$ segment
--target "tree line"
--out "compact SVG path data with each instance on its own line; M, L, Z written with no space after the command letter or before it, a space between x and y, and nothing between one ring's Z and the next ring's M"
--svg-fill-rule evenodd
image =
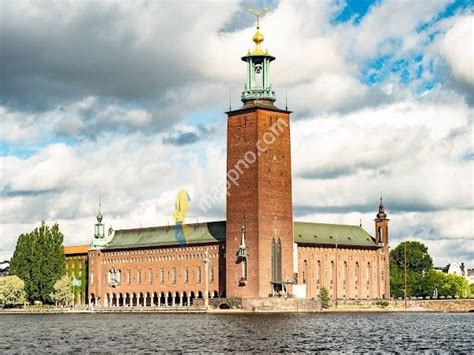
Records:
M405 293L405 262L406 264L406 275L407 297L439 298L440 297L467 297L472 293L469 287L468 281L465 277L453 274L449 274L433 269L433 259L428 252L428 248L422 243L414 241L406 241L401 243L390 252L390 273L391 293L392 297L399 298L403 298Z
M44 304L72 302L72 292L71 281L66 275L64 249L63 245L64 237L56 223L51 228L43 221L40 226L29 233L21 234L18 239L15 250L10 262L9 276L0 278L0 304L11 306L27 303L33 304L37 302Z

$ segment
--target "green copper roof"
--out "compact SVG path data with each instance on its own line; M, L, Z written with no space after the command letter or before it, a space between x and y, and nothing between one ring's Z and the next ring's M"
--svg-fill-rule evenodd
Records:
M115 235L109 244L103 249L123 249L145 247L170 246L174 246L196 244L214 243L219 242L225 239L225 222L211 222L207 223L189 224L185 226L185 240L176 231L176 226L164 226L147 228L120 230L115 231Z
M109 244L104 248L105 250L116 249L125 249L145 247L176 246L215 243L225 240L226 221L213 222L194 224L190 224L186 225L185 230L186 238L185 243L180 235L176 233L176 226L165 226L146 228L121 230L117 230ZM358 226L333 224L312 223L302 222L294 222L294 241L299 244L332 245L358 247L377 247L377 244L371 236L362 228Z
M294 227L294 241L297 243L306 244L333 245L337 244L341 246L377 247L377 244L373 238L360 226L334 224L311 223L303 222L295 222Z

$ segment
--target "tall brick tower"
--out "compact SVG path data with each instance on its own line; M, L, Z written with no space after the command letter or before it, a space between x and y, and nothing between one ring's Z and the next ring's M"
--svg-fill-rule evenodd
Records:
M267 297L280 293L291 293L294 279L293 260L293 223L290 133L290 112L274 107L275 95L270 82L270 64L275 58L261 48L264 38L260 32L259 19L257 13L257 30L253 38L256 48L241 59L247 63L246 82L242 97L243 106L239 109L228 112L227 131L227 174L228 190L226 214L226 296L242 298Z
M389 243L388 224L389 220L385 211L383 203L382 197L380 197L380 201L379 210L374 220L375 224L375 231L376 241L383 247L379 251L380 256L378 262L380 263L378 269L382 272L381 277L383 281L382 285L383 289L379 291L379 295L382 295L384 299L390 298L390 287L389 264Z

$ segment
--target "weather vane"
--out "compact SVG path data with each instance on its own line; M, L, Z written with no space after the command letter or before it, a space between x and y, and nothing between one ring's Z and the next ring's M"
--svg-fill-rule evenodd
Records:
M257 29L259 26L259 19L261 15L265 12L269 11L269 8L265 6L259 10L252 8L247 8L248 12L256 16L257 22Z

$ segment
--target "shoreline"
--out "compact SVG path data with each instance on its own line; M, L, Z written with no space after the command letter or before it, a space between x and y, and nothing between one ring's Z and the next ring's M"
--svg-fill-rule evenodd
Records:
M322 309L320 303L298 303L288 304L264 302L260 299L255 302L251 302L237 307L222 309L215 305L211 305L206 309L204 304L198 304L188 307L159 307L155 306L139 307L95 307L87 310L84 306L65 308L50 306L27 306L23 308L0 308L0 315L5 314L143 314L147 313L184 314L257 314L320 313L396 313L425 312L448 313L474 313L474 299L442 300L407 300L405 308L405 301L391 300L384 306L377 305L372 302L346 303L333 304L329 309Z
M27 310L23 309L7 310L0 310L0 317L3 315L28 314L49 314L53 315L62 314L201 314L205 315L210 314L226 315L239 314L301 314L305 313L310 314L326 314L349 313L473 313L474 310L465 311L453 310L413 309L396 308L374 309L348 308L342 309L312 310L251 310L233 309L229 310L211 309L207 310L203 309L191 309L181 310L165 309L161 310L157 309L138 309L116 310L97 309L93 310L64 309L38 310Z

